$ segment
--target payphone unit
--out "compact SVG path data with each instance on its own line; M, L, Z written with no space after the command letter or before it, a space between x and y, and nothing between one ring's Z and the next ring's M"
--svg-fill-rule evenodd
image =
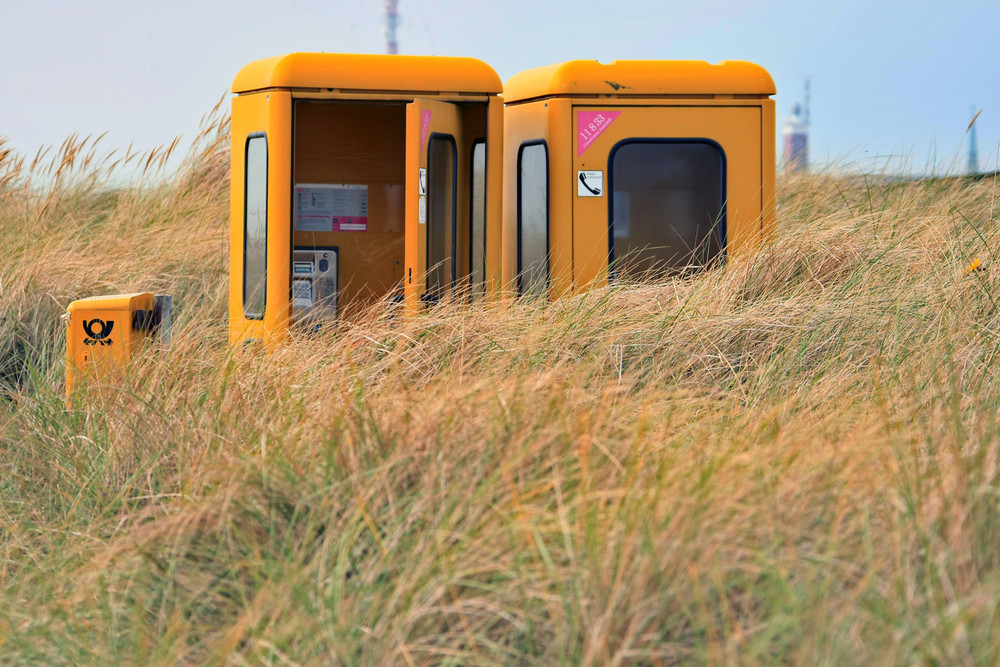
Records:
M295 246L293 253L292 284L292 305L295 318L305 323L313 323L317 326L336 318L337 282L337 247Z

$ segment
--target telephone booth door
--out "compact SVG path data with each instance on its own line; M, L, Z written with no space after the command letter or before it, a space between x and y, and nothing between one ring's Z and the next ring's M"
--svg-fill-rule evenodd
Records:
M606 270L613 276L653 276L712 265L744 247L761 241L763 208L762 191L761 111L757 107L723 106L573 105L574 139L573 173L576 177L573 200L574 235L577 285L591 283Z
M406 242L404 293L408 310L415 310L423 305L436 303L451 296L460 284L460 278L468 276L468 262L464 261L467 253L459 251L469 247L470 235L464 223L469 218L472 199L469 192L471 151L465 136L462 109L456 104L418 98L406 106L406 171L405 180Z

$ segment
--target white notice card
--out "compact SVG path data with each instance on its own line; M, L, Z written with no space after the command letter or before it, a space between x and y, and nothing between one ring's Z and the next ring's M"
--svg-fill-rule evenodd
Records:
M300 231L328 232L333 231L367 231L368 213L368 186L353 184L295 184L295 214L294 229Z

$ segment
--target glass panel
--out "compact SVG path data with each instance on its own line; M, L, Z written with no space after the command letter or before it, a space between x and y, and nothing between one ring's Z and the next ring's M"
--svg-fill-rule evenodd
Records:
M613 152L610 175L613 186L611 209L612 213L611 231L615 274L622 276L655 278L689 268L705 266L719 257L722 251L724 187L724 156L718 145L702 142L661 142L632 142L621 145Z
M265 307L266 287L267 209L267 144L265 136L255 136L248 139L246 147L244 222L244 270L243 305L246 318L257 319L263 317Z
M548 287L548 186L547 151L544 144L523 145L519 156L518 181L518 237L519 253L518 257L519 289L520 293L543 294Z
M472 177L470 234L471 250L470 262L471 278L471 291L474 296L483 296L485 292L485 256L486 180L486 147L485 142L480 141L475 143L472 154Z
M428 268L426 298L431 301L436 301L443 297L454 280L454 267L453 260L454 250L453 233L455 222L455 180L456 176L455 161L455 140L449 135L433 135L430 139L428 148L427 263Z

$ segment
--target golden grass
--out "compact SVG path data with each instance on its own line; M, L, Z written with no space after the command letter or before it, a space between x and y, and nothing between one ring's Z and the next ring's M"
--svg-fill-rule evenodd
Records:
M718 271L654 285L622 285L551 303L443 304L416 318L388 318L380 307L332 332L295 341L267 358L226 349L227 121L217 113L179 175L135 187L110 187L112 175L79 158L94 146L73 139L42 167L0 156L0 245L9 259L0 268L0 597L0 657L5 662L453 664L901 663L996 664L1000 607L998 361L996 182L783 175L779 182L779 236L773 244ZM92 387L72 411L62 407L62 310L73 298L135 289L175 293L177 326L172 348L137 360L121 387Z

